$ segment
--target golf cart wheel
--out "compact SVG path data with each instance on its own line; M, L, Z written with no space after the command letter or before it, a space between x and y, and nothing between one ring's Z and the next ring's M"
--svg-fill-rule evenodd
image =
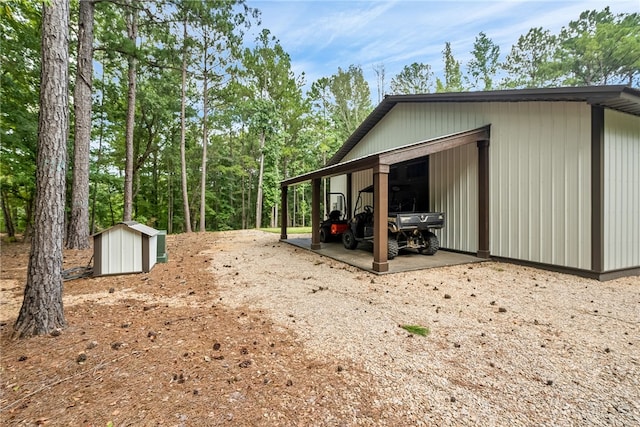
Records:
M330 232L326 227L322 227L321 229L320 227L319 236L320 242L325 243L329 241L330 237Z
M425 243L425 248L421 249L421 253L428 255L434 255L438 251L439 247L439 241L437 237L434 233L430 232L425 232L423 236Z
M399 251L399 247L398 242L395 237L393 237L389 236L388 241L388 260L392 260L393 259L398 255Z
M352 230L348 229L343 233L342 238L343 244L345 248L352 250L356 248L358 244L358 243Z

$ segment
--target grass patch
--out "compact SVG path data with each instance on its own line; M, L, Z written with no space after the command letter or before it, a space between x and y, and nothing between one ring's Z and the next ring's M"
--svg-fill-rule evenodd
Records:
M288 227L287 230L287 234L307 234L312 232L312 227ZM279 234L281 232L281 228L260 228L261 231L263 231L271 233L275 233Z
M400 326L408 332L415 335L426 336L430 333L429 329L426 327L421 326L417 325L402 325Z

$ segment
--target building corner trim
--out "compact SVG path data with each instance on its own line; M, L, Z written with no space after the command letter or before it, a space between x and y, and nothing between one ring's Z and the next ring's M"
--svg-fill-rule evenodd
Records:
M604 261L604 149L604 107L592 106L591 109L591 270L595 272L604 272L605 268Z

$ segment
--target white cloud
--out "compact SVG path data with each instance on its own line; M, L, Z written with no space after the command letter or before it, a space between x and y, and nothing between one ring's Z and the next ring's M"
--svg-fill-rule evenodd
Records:
M503 57L507 54L520 35L526 34L532 27L543 27L557 34L561 27L578 18L582 11L595 9L600 10L609 5L614 13L627 13L640 12L639 0L626 1L576 0L554 1L433 1L429 0L359 1L325 1L317 0L295 1L249 1L249 5L263 10L263 28L269 28L274 36L278 37L286 51L290 54L296 75L304 70L309 85L318 78L333 75L339 67L344 69L353 64L360 65L370 82L371 90L375 92L375 74L371 66L381 63L385 65L388 82L404 66L416 62L428 63L437 72L442 69L442 52L446 41L451 42L454 55L464 66L470 55L476 37L481 30L500 47Z

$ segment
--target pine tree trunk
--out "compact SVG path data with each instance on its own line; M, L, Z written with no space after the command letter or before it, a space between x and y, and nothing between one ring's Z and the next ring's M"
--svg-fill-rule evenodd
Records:
M184 220L185 232L191 233L191 223L187 184L186 161L186 146L186 119L185 115L186 93L186 78L187 56L186 44L187 36L187 25L186 20L183 21L184 29L184 41L185 45L183 54L182 73L181 106L181 139L180 143L181 163L181 177L184 215Z
M153 164L152 173L153 185L152 189L151 206L155 215L152 222L151 226L157 228L159 223L159 213L161 212L159 204L159 181L158 158L158 153L156 149L152 154L152 166Z
M306 216L306 212L305 210L301 210L301 214L302 220L301 226L304 227L305 225ZM303 207L306 206L305 201L305 194L304 187L301 192L301 204Z
M208 93L208 80L207 59L208 39L205 32L204 41L204 60L203 83L203 139L202 143L203 147L202 157L201 172L200 216L199 230L202 232L206 231L206 223L205 219L206 211L206 188L207 166L207 153L208 137L207 133Z
M104 93L105 73L103 68L102 73L102 87L103 93L101 94L100 111L100 122L98 154L95 164L99 175L100 167L102 161L103 145L105 124L104 115ZM93 184L91 213L90 218L90 234L95 233L95 208L97 196L98 180L96 179ZM109 202L110 206L111 202Z
M89 247L89 152L91 132L92 106L93 42L93 31L94 5L93 1L81 1L79 6L78 61L74 94L75 136L74 147L73 180L70 221L68 226L66 248L71 249L85 249Z
M69 0L51 0L43 5L41 83L36 180L36 192L34 234L31 247L24 298L20 312L14 327L14 336L21 337L46 334L65 326L62 296L63 289L62 272L65 202L66 147L68 132L69 111L68 106L68 46Z
M250 172L248 180L247 197L247 206L251 206L252 194L252 184L253 178L251 173ZM248 229L248 224L251 220L250 216L250 212L247 209L247 227Z
M259 175L258 182L256 204L256 214L255 225L256 229L261 227L262 221L263 185L264 163L264 152L265 140L266 136L264 131L262 131L260 137L260 153L261 151L260 160Z
M123 221L132 221L133 202L134 146L135 106L136 98L137 60L133 54L130 54L128 58L128 93L127 106L126 127L125 144L126 148L125 163L124 196ZM131 41L135 45L137 38L137 11L133 6L134 0L129 0L130 9L127 16L127 28L128 36Z
M278 209L278 205L277 203L272 207L271 212L271 221L270 226L271 228L275 228L277 227Z
M324 213L326 218L328 218L330 212L329 205L329 198L330 198L327 192L327 181L329 181L325 178L322 178L323 186L323 197ZM322 154L323 156L323 165L326 165L326 153L324 150Z
M13 222L10 208L8 202L8 197L6 191L0 188L0 202L3 214L4 221L5 225L5 231L10 238L15 237L15 228Z
M174 205L174 201L173 192L174 191L173 184L173 171L170 171L168 175L167 192L167 233L172 235L173 231ZM173 168L173 165L170 167Z
M242 229L246 229L247 227L246 209L245 198L245 180L246 179L242 178L242 188L241 186L242 192L242 204L241 208L242 210L241 217L242 225Z
M25 211L25 215L26 221L25 230L23 236L23 241L27 242L30 241L33 234L33 221L34 201L35 195L32 195L26 202Z
M292 218L291 227L295 227L296 225L297 199L297 186L293 186L293 194L292 213Z

